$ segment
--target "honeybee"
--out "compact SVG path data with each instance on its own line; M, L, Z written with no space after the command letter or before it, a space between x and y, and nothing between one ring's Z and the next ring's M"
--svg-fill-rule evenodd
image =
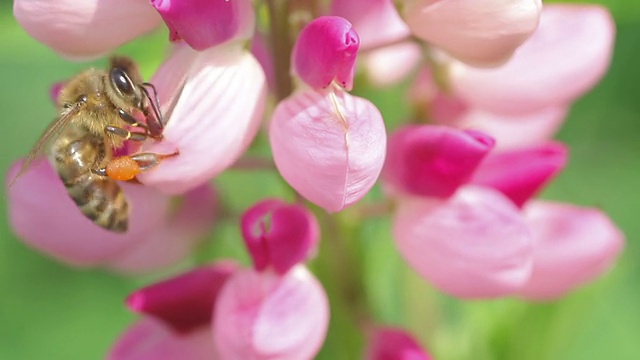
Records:
M43 150L72 198L82 213L96 224L108 230L121 233L127 231L129 214L128 202L116 180L124 181L135 180L136 175L159 164L161 160L178 154L137 153L118 157L114 157L114 150L121 148L126 140L143 141L149 138L158 140L162 138L163 121L155 88L151 83L143 83L136 64L130 59L125 57L112 57L108 70L89 69L79 74L64 85L58 97L59 117L51 123L30 152L15 180L26 171L34 158ZM129 131L130 126L143 131ZM148 89L153 90L153 99Z

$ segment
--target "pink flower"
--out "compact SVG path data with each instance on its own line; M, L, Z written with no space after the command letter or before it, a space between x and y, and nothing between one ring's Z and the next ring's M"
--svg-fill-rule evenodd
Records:
M152 30L160 24L161 19L149 4L147 0L88 0L80 2L67 0L59 1L33 0L15 0L14 5L14 14L17 20L29 35L51 48L57 53L65 57L82 59L99 57L111 51L117 47L139 36Z
M311 87L318 89L327 87L334 81L345 89L349 90L353 87L354 67L359 45L359 36L352 28L351 24L343 18L334 16L325 16L314 19L302 29L292 51L292 62L294 72Z
M268 268L273 268L278 274L283 275L297 264L304 261L310 256L315 253L319 239L319 226L313 214L301 205L288 205L282 201L275 199L267 199L259 202L247 210L243 215L241 221L242 234L257 271L263 271Z
M339 211L360 200L374 185L380 173L384 161L386 140L385 128L381 115L375 106L367 100L341 92L307 90L295 94L279 103L273 114L269 130L270 142L275 163L280 173L293 188L310 201L330 212Z
M122 187L128 200L131 211L129 218L129 229L127 233L119 234L102 229L83 215L68 194L62 183L47 161L43 159L35 161L30 170L20 177L8 191L10 223L17 235L30 246L63 262L82 267L106 267L121 272L134 273L151 271L175 263L190 254L212 222L214 214L214 197L209 187L203 187L185 195L184 202L177 212L171 213L169 206L169 199L152 188L124 183ZM6 177L7 182L14 178L22 162L18 162L12 166Z
M400 328L384 327L376 328L369 340L369 344L364 357L367 360L430 360L433 358L423 350L415 339L406 331Z
M192 48L196 50L203 50L229 41L249 39L253 33L255 17L253 8L249 0L185 0L181 1L171 0L151 0L151 4L160 14L170 30L170 37L172 41L184 40Z
M410 125L402 128L393 133L389 142L385 167L383 175L387 183L395 189L411 194L446 198L454 193L459 186L467 182L478 165L494 146L494 140L490 137L477 131L463 131L441 126L426 126Z
M312 359L321 347L327 331L329 314L327 298L321 285L306 268L300 265L281 276L268 272L259 273L252 270L243 270L232 276L224 286L218 298L215 310L213 327L215 345L223 359Z
M143 147L145 151L161 153L172 153L177 150L180 155L166 160L154 170L139 176L141 182L155 187L166 193L181 193L205 183L226 169L242 155L258 131L263 114L266 95L265 73L251 53L242 48L242 44L232 43L211 48L201 52L196 52L185 46L179 46L158 71L152 80L158 90L160 100L165 114L170 114L163 132L164 138L161 142L149 142Z
M399 202L393 221L393 231L397 248L408 263L420 274L441 290L452 295L465 298L490 298L513 294L527 282L531 273L534 242L531 231L521 215L518 208L502 194L490 188L474 186L463 186L448 200L423 199L415 198Z
M607 70L611 57L615 31L613 21L608 11L602 7L589 5L559 5L551 4L545 6L537 30L516 52L512 59L503 66L492 69L482 69L470 67L461 63L453 64L450 71L452 86L455 94L472 106L496 113L509 114L522 114L535 112L545 108L566 106L594 86Z
M467 0L445 1L421 0L404 0L402 14L412 32L418 37L444 50L453 56L469 64L482 66L495 65L505 61L512 55L515 49L527 39L536 28L539 18L542 5L540 0Z
M608 217L599 210L590 208L583 208L572 205L539 201L527 203L524 211L526 219L533 231L535 246L533 261L533 270L530 278L523 288L519 290L519 294L527 299L542 300L555 299L601 275L611 267L624 247L624 236Z

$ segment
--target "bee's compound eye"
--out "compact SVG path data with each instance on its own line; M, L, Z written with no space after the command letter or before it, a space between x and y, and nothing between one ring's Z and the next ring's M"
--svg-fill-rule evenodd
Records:
M114 86L124 95L134 95L134 90L132 82L127 75L125 71L119 68L113 68L110 73L111 80Z

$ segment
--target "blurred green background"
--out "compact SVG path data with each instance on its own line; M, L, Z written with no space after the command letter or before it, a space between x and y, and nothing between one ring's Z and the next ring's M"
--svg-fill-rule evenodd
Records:
M633 0L599 1L611 8L619 26L612 68L599 86L576 103L558 137L570 145L571 155L569 166L544 193L542 197L603 208L627 235L627 245L622 257L611 273L555 303L533 304L512 299L476 302L462 302L437 293L405 267L389 239L389 221L368 222L350 233L352 238L344 251L360 251L365 291L379 321L401 324L421 333L420 339L444 359L640 359L640 225L638 208L640 176L640 85L640 2ZM121 331L136 318L123 307L123 299L132 290L154 277L124 278L99 270L77 270L58 264L24 246L12 233L7 224L5 190L0 215L0 359L101 359ZM49 85L76 73L88 65L65 61L26 35L12 17L11 2L0 1L0 108L2 116L0 171L4 174L15 159L26 154L55 112L49 98ZM330 335L319 359L354 359L363 339L349 321L347 308L339 302L339 285L326 281L331 274L330 265L319 260L312 264L329 292L333 312ZM223 200L238 210L267 194L286 194L275 175L264 173L258 185L250 173L230 173L216 181L225 189ZM162 31L124 47L120 52L132 55L141 65L147 79L163 58L166 33ZM244 257L235 223L223 220L212 236L215 249L206 252ZM378 104L387 119L398 118L395 102L402 96L398 90L377 93L372 100ZM331 257L337 249L323 240L320 259Z

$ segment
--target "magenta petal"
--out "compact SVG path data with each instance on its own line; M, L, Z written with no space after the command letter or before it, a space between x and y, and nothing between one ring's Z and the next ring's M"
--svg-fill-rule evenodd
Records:
M400 202L393 220L393 231L397 248L409 264L420 274L444 292L462 298L490 298L511 295L527 282L531 272L533 252L533 239L527 224L516 206L500 193L493 189L475 186L464 186L457 191L455 195L445 201L414 198Z
M72 0L15 0L13 9L16 19L29 35L51 48L60 55L70 58L96 58L113 50L117 47L141 35L150 31L160 24L161 19L149 4L147 0L85 0L80 2Z
M271 199L261 201L253 206L244 213L241 220L242 232L245 242L253 259L255 270L264 271L268 266L272 266L277 273L284 274L297 264L304 261L311 254L315 252L319 238L319 226L313 214L300 205L288 205L280 200Z
M169 28L171 41L183 40L196 50L204 50L213 46L218 45L233 39L249 39L253 31L255 18L254 11L250 0L177 0L151 0L152 6L158 11Z
M285 180L305 198L331 212L339 211L358 201L369 191L376 181L383 165L386 145L386 132L380 112L372 103L365 99L352 96L342 91L334 93L328 91L320 92L310 90L295 94L281 102L274 111L269 130L271 148L276 166Z
M144 273L160 270L181 261L191 255L204 238L214 223L217 206L217 196L210 185L206 184L184 194L180 200L179 208L173 210L165 222L144 239L131 246L125 251L118 254L105 265L116 272L131 274Z
M532 197L561 170L563 169L567 161L568 151L567 147L560 143L548 143L535 147L526 149L495 153L486 158L473 177L472 183L495 188L500 191L513 201L519 207Z
M524 208L526 218L533 231L535 243L535 249L533 261L533 271L530 279L520 291L520 295L529 299L543 300L556 298L600 276L614 264L624 246L624 235L616 225L600 210L593 208L583 208L567 204L533 201Z
M236 161L247 148L257 132L263 115L266 95L266 88L264 72L253 56L236 44L221 45L193 55L193 51L188 48L179 48L155 79L163 85L158 90L162 98L175 103L172 108L166 109L170 116L163 133L164 139L159 142L145 144L145 150L161 153L170 153L179 150L179 156L165 160L156 168L139 176L140 181L147 185L154 186L167 193L182 193L209 181ZM184 78L184 87L180 87L180 73ZM181 59L188 61L186 69ZM179 94L178 98L171 94Z
M103 265L122 252L146 239L155 228L161 227L169 213L169 199L152 188L138 185L121 184L129 203L131 211L128 231L123 234L111 232L96 225L82 214L68 194L61 181L47 161L43 159L37 159L32 165L29 171L20 177L7 192L10 222L11 226L18 236L29 245L61 261L78 266L94 266ZM7 176L8 183L18 171L22 162L16 162L10 169Z
M211 339L211 328L204 327L186 334L175 333L169 327L155 319L147 318L139 321L124 332L110 350L107 359L112 360L212 360L218 359L214 345Z
M359 46L359 39L358 35L349 22L343 18L334 16L324 16L315 19L303 28L293 48L292 57L293 69L298 76L311 87L318 89L327 87L334 80L341 86L348 90L352 89L356 57Z
M389 140L387 158L383 174L384 179L395 188L414 195L441 197L445 198L453 194L457 188L468 181L478 165L493 147L494 141L491 137L480 132L468 130L464 131L442 126L432 126L428 125L420 126L414 125L401 128L392 134Z
M329 317L328 300L321 285L305 267L297 266L282 277L268 272L259 273L252 270L247 270L236 273L228 281L220 293L215 309L213 327L215 345L223 359L250 359L259 360L312 359L317 353L325 339Z
M219 292L227 280L237 269L236 263L224 262L209 266L197 268L181 275L154 284L138 290L128 296L126 301L129 308L133 311L153 316L161 320L177 332L186 333L210 323L213 313L214 305Z
M546 4L543 9L539 25L534 34L517 50L512 58L503 66L493 69L482 69L455 63L451 67L451 82L454 92L466 100L473 106L497 113L514 114L530 113L543 108L565 106L592 88L600 79L608 68L611 58L615 34L615 25L608 10L600 6L569 4Z
M414 338L404 329L398 328L385 327L376 329L370 341L365 358L367 360L430 360L433 358L425 352Z

